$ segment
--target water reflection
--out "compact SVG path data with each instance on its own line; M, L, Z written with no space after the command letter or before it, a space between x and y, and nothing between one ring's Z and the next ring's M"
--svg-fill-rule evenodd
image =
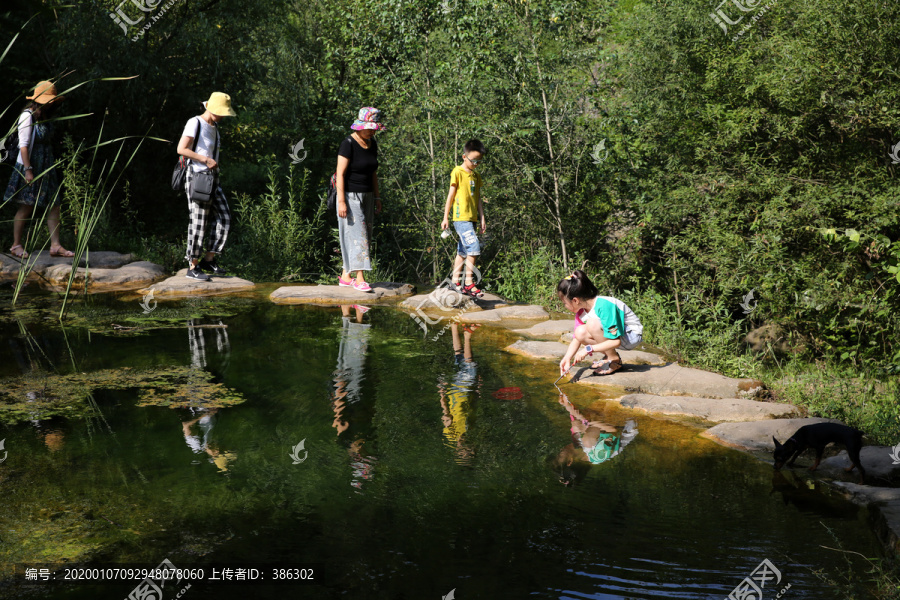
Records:
M438 388L442 413L443 435L446 444L455 451L455 462L462 465L470 465L475 451L466 444L464 438L468 428L469 398L477 380L477 364L473 358L471 347L471 335L481 326L476 324L463 326L462 340L460 339L459 324L453 321L450 326L456 368L456 372L450 384L439 380Z
M363 316L370 308L360 305L341 305L342 321L337 362L333 375L334 389L332 399L332 406L334 413L333 425L339 438L343 437L351 439L348 449L352 471L351 485L359 490L364 482L372 478L375 458L364 454L363 449L366 439L364 429L371 421L371 415L365 416L366 406L362 401L362 390L365 379L365 364L371 325L363 322ZM355 423L354 431L347 435L343 436L350 428L352 419Z
M186 443L194 454L207 454L209 462L214 463L221 473L228 472L228 465L236 459L236 453L219 449L218 444L213 444L211 434L218 417L218 408L201 405L190 407L191 418L182 422L182 431ZM206 369L208 364L207 349L215 353L215 360L223 370L229 365L231 353L231 346L226 325L221 320L216 324L207 324L198 319L190 319L187 324L191 368L195 370Z
M580 411L572 404L564 393L560 392L559 402L567 411L570 417L572 442L561 449L553 461L554 470L563 484L567 486L574 486L585 478L591 466L603 463L620 454L624 449L638 434L636 423L629 418L621 432L615 427L595 419L595 415L588 409Z

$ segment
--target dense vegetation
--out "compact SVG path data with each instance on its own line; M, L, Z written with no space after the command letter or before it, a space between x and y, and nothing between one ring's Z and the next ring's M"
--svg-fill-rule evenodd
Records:
M232 94L239 117L226 122L223 181L238 215L225 262L251 278L277 280L333 279L338 271L333 233L321 208L325 182L334 169L336 149L360 106L382 108L389 129L380 135L385 210L376 227L378 275L399 280L438 282L448 270L454 246L438 237L448 177L466 139L479 136L489 149L484 167L489 235L482 266L488 288L516 299L555 305L552 290L565 270L585 264L605 292L623 297L644 320L649 340L691 363L764 380L775 395L861 426L880 442L895 444L900 425L897 379L900 374L900 228L897 144L900 140L900 4L883 0L794 0L747 8L661 1L545 0L357 0L306 2L215 0L199 3L176 0L136 42L131 40L155 12L126 32L109 17L116 0L85 0L68 9L18 0L0 18L3 47L36 12L0 66L6 130L24 94L39 79L61 77L61 88L102 77L138 76L133 80L91 83L71 92L65 112L93 115L65 123L73 140L94 139L102 122L106 139L130 135L161 137L172 143L144 140L91 243L98 248L135 251L171 267L181 266L186 225L185 201L167 187L175 145L185 122L214 89ZM66 158L67 194L83 199L92 179L83 159L71 151ZM761 325L768 325L763 352L750 354L742 338ZM307 158L292 167L289 150L302 139ZM130 2L121 9L135 20L140 11ZM728 18L717 23L709 13L719 8Z

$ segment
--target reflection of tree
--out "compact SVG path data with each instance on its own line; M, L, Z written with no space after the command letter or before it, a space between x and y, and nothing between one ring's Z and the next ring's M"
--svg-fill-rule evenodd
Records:
M571 426L570 429L573 442L562 448L553 461L553 467L564 485L573 485L582 481L589 471L591 464L600 464L609 460L618 455L636 436L638 432L635 422L629 418L620 435L618 428L598 420L589 410L580 411L570 402L565 394L560 393L559 403L569 412Z
M438 389L442 411L443 436L447 445L454 449L457 463L463 465L470 464L475 451L464 443L464 436L468 429L469 394L473 389L477 380L477 364L474 360L471 349L471 336L480 325L464 325L462 340L460 338L459 325L452 321L450 326L457 371L451 383L439 382Z
M335 415L332 424L339 438L351 427L350 417L355 405L359 404L362 398L362 388L365 377L365 362L371 325L363 323L363 315L369 308L356 305L342 305L342 322L337 363L333 375L334 390L332 397L332 406ZM363 480L371 479L375 457L365 457L362 451L365 440L359 431L348 449L353 471L352 486L360 488ZM355 318L351 317L351 309L355 310Z

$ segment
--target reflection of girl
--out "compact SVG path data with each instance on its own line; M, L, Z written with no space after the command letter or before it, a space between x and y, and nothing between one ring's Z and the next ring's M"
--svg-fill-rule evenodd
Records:
M575 407L564 394L560 394L559 403L566 408L570 416L573 443L569 444L562 449L554 461L554 465L562 483L572 485L582 480L587 473L589 464L600 464L609 460L618 455L636 436L638 432L635 422L631 418L627 421L621 434L617 435L617 428L597 420L590 420Z
M218 409L202 410L198 417L182 423L183 433L187 444L195 454L208 453L211 462L217 466L220 472L227 472L228 464L235 459L235 454L227 451L222 452L210 445L211 432L214 425L214 418ZM192 432L194 425L200 429L202 435L197 435Z

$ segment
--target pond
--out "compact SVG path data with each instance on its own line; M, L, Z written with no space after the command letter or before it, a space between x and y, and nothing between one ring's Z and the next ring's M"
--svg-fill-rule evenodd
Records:
M60 328L51 321L17 320L6 308L0 323L0 401L19 404L19 416L0 428L7 456L0 468L3 596L58 599L137 598L141 578L78 584L25 583L25 567L68 560L96 567L173 565L204 578L153 582L167 598L249 598L498 599L725 598L749 578L769 598L846 599L837 583L864 578L863 562L842 550L882 556L865 511L818 491L791 473L775 476L771 466L698 437L700 429L626 413L597 400L597 391L566 385L569 407L554 389L555 364L536 363L501 351L515 337L501 329L454 326L433 342L403 311L379 307L368 310L275 306L261 299L221 304L219 316L169 320L167 326L135 332L83 326ZM138 312L135 302L97 300L107 321ZM263 581L208 581L223 569L257 569ZM591 462L573 446L573 431L600 438ZM52 417L46 407L71 392L82 406Z

